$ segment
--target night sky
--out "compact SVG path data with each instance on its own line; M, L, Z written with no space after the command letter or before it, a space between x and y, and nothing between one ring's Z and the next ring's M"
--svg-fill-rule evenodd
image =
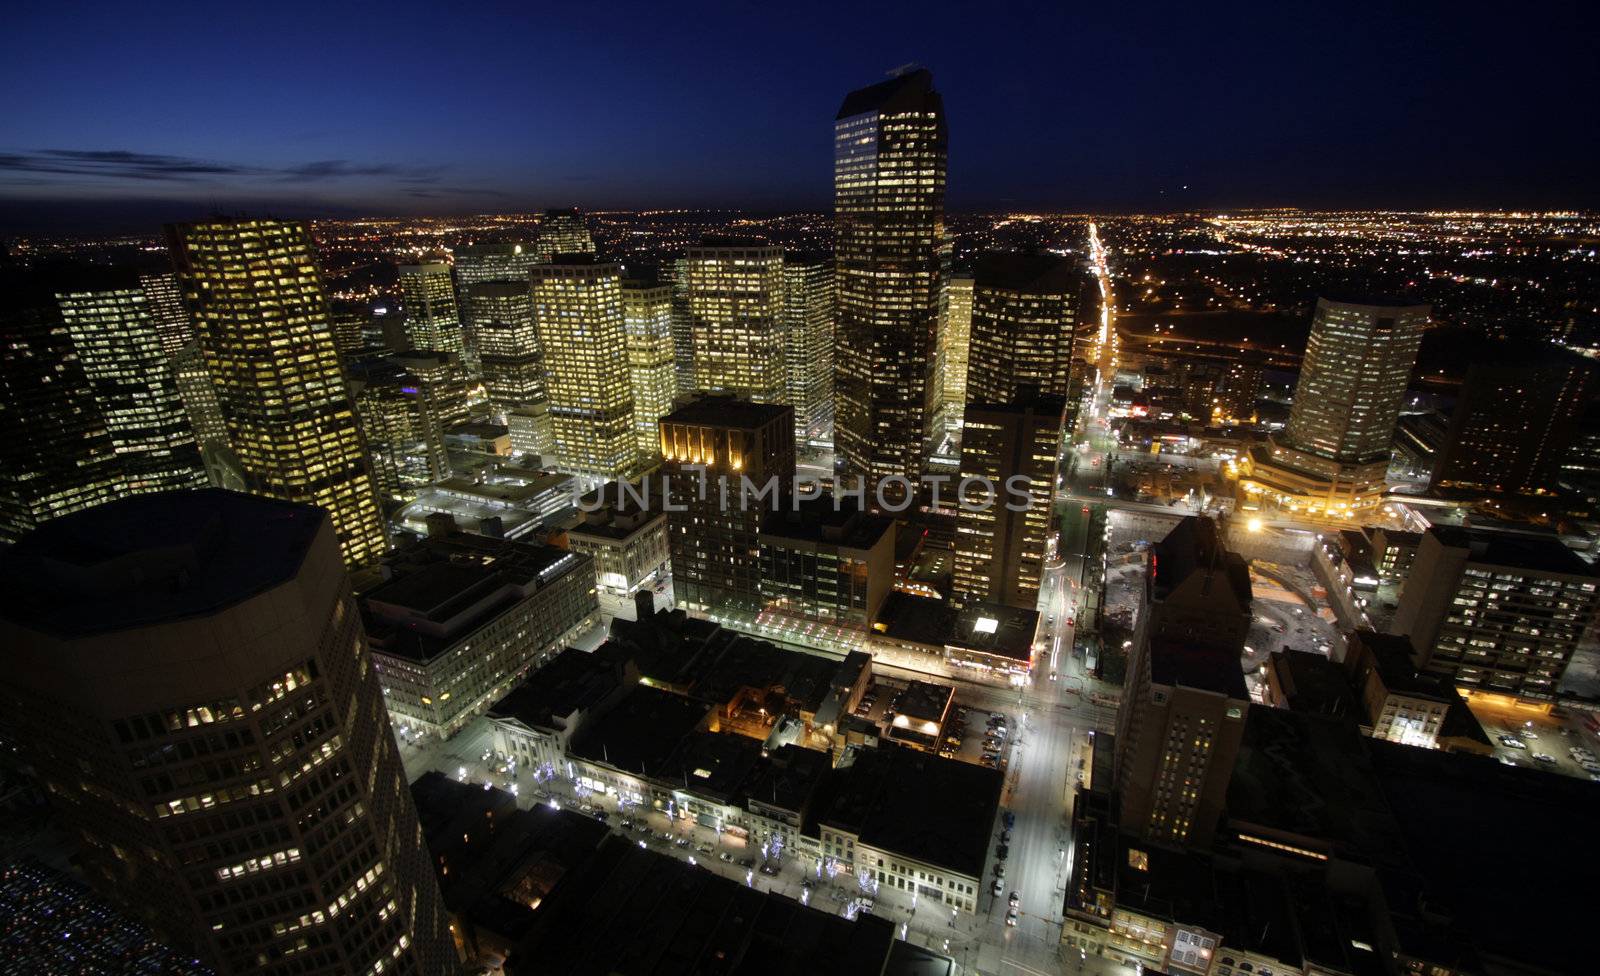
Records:
M495 10L475 3L232 6L10 4L0 34L0 229L181 218L197 210L252 209L301 214L495 212L545 207L735 207L766 211L828 208L831 194L831 121L843 95L911 61L929 67L946 101L950 130L949 205L954 209L1021 208L1108 211L1293 206L1597 207L1596 15L1587 4L1431 5L1048 3L770 3L522 3Z

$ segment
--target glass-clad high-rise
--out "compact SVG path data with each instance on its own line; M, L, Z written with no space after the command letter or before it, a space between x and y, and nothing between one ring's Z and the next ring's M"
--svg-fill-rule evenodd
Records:
M863 477L873 482L889 476L919 477L932 440L940 386L931 372L936 364L940 282L947 254L944 236L944 205L946 170L946 123L941 96L934 90L930 71L919 69L849 94L835 120L835 243L839 301L835 366L835 445L844 478Z

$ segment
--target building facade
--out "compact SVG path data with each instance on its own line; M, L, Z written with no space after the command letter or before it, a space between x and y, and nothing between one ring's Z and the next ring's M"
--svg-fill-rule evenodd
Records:
M675 410L660 421L660 449L672 505L668 516L674 595L679 605L700 616L735 612L756 613L762 608L758 534L766 512L778 503L776 498L755 499L741 493L746 479L758 491L764 490L770 479L777 479L781 490L793 482L796 466L791 407L723 397L705 397Z
M777 247L744 242L708 242L686 250L686 299L692 332L695 388L707 392L735 395L761 403L777 403L785 401L784 340L785 319L783 250Z
M600 619L592 567L589 557L562 549L462 533L429 536L385 561L386 582L363 594L360 603L373 660L391 719L425 734L448 738L495 703L533 670Z
M635 428L641 459L653 461L659 453L659 419L671 412L677 391L677 380L672 328L672 289L669 284L631 279L623 283L625 326L630 380L634 401Z
M539 226L535 245L536 255L540 263L550 263L562 255L595 254L596 248L584 215L575 208L546 210Z
M864 631L870 628L895 582L894 520L861 512L852 502L825 496L798 502L794 507L768 515L759 534L760 590L766 610L794 618Z
M1287 426L1282 436L1246 455L1241 482L1245 493L1267 499L1286 508L1341 518L1376 504L1382 496L1399 412L1431 310L1430 306L1402 301L1320 299L1317 305Z
M199 335L228 434L230 457L245 488L255 494L321 506L330 513L349 566L374 565L388 545L355 412L331 329L331 318L313 242L304 224L266 220L241 220L174 225L168 229L169 248Z
M945 283L945 320L941 335L943 348L940 359L944 374L941 388L943 423L947 432L959 436L967 398L966 392L970 353L969 349L974 296L974 279L970 273L955 273Z
M987 479L996 493L991 505L965 505L957 511L952 586L956 602L989 601L1025 608L1036 607L1046 559L1050 553L1054 533L1052 513L1066 405L1062 396L1025 391L1010 403L972 403L967 406L961 436L960 486L970 479ZM971 502L981 502L976 489L968 494Z
M485 281L463 286L464 303L478 353L481 373L491 410L497 417L508 418L516 412L537 412L543 407L542 415L548 419L548 400L545 388L544 359L534 312L533 297L527 282ZM550 451L549 430L535 431L534 453L544 454Z
M847 482L859 477L872 485L889 476L920 478L934 432L940 383L930 374L936 362L941 282L949 258L944 223L947 130L942 101L927 70L916 70L847 95L834 122L835 244L838 304L835 350L835 447Z
M964 397L967 403L1002 403L1011 401L1024 386L1065 398L1070 397L1074 342L1081 296L1090 281L1067 259L1049 255L1014 253L993 253L980 256L974 274Z
M832 444L833 409L834 331L836 312L836 290L833 262L825 258L787 256L785 260L784 337L785 401L794 407L797 445Z
M93 884L222 974L454 973L457 959L331 521L317 508L213 489L134 496L59 520L19 542L0 565L8 580L0 623L9 656L6 711L20 726L20 742L64 823L79 840L82 865Z
M596 485L629 476L637 466L638 450L631 382L628 365L620 267L570 255L534 268L531 273L535 320L543 354L555 465Z
M585 511L582 523L567 530L568 544L572 551L589 556L593 561L596 582L601 595L615 599L628 599L636 592L668 580L670 573L670 555L667 517L658 497L647 498L642 490L636 495L624 492L619 483L611 483L593 493L584 502L593 510Z
M467 348L460 310L456 298L450 265L442 262L432 262L423 264L399 266L398 275L405 315L406 334L413 350L452 353L469 363L476 358Z

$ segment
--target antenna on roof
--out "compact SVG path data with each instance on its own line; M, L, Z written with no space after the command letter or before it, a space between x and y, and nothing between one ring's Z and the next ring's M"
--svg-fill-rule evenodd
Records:
M918 62L912 61L887 70L886 75L893 78L898 78L917 70L921 67Z

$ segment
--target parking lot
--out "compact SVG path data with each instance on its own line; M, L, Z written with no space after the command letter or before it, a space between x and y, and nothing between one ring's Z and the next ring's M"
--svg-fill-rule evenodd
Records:
M1499 708L1484 704L1480 698L1470 706L1494 746L1496 758L1509 765L1543 769L1574 777L1600 781L1600 743L1577 723L1549 715L1531 714L1524 710Z

